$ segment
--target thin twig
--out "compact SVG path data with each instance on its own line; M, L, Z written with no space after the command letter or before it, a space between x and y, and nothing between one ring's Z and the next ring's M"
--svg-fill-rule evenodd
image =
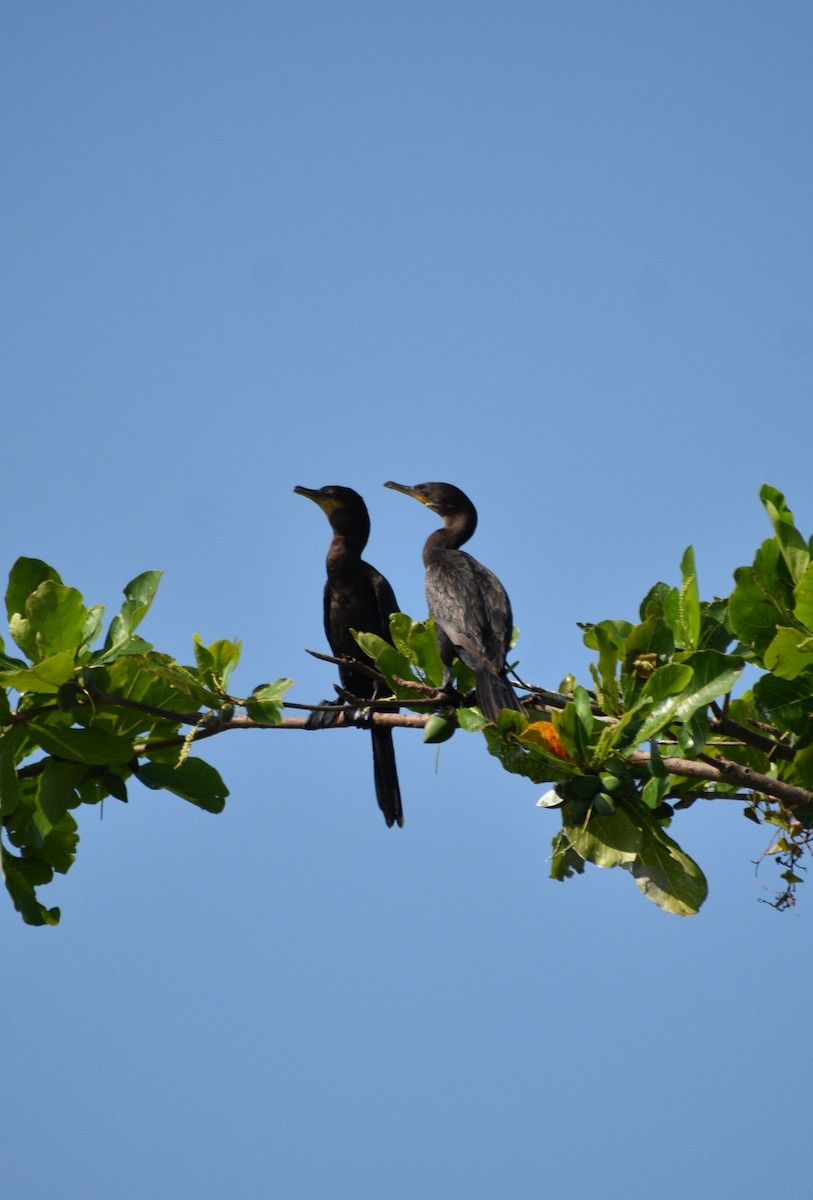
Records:
M125 697L108 694L94 689L88 689L84 692L95 704L122 707L183 724L197 725L206 715L199 711L190 713L186 713L148 704Z
M711 728L734 737L741 743L758 750L772 757L780 757L787 761L792 761L794 753L791 747L764 734L760 733L729 718L722 716L711 719Z
M334 656L306 649L306 653L321 661L331 663L340 667L345 667L366 675L380 682L384 677L381 672L357 659L347 656Z

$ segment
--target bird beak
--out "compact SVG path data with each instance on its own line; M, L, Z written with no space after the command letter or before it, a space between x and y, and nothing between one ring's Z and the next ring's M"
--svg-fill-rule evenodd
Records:
M293 489L296 494L302 495L316 503L327 514L339 505L339 501L334 497L325 496L319 489L312 489L298 485Z
M418 500L422 503L427 504L426 500L415 487L399 484L388 480L383 486L395 490Z

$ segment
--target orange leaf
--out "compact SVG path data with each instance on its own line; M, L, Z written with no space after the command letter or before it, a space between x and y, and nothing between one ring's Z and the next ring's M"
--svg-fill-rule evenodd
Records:
M562 746L552 722L546 721L537 721L529 724L521 736L523 740L536 744L563 759L568 761L569 757Z

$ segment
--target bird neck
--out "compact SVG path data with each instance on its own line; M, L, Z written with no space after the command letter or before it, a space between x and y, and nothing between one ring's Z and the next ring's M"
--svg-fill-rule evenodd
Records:
M349 532L343 533L335 532L327 554L327 564L328 570L340 570L346 566L355 564L360 560L367 541L366 536L362 536L357 532Z
M427 540L424 549L424 561L426 565L440 552L451 549L457 549L470 539L476 529L477 519L476 512L472 506L471 510L459 510L451 514L444 515L444 526L433 532Z

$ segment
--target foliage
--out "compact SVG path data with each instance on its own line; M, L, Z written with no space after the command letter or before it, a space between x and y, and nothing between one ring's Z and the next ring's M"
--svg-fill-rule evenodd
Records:
M656 584L645 596L635 622L607 619L581 626L585 644L594 653L588 688L569 676L556 692L523 684L525 715L505 710L496 724L486 722L476 705L472 672L457 662L447 684L432 622L393 614L390 643L367 632L355 636L390 692L374 705L392 722L423 723L425 741L439 744L460 730L477 735L506 771L552 786L537 803L560 814L561 827L552 840L551 876L559 881L583 872L587 863L628 870L644 895L668 913L696 914L708 891L703 872L668 833L676 813L702 799L738 800L749 819L775 828L766 856L778 865L781 882L772 902L779 909L793 904L813 835L813 561L781 493L766 484L760 493L775 533L758 548L753 564L736 569L731 597L701 600L692 548L683 555L679 585ZM21 657L8 653L0 639L0 809L3 827L2 870L13 903L28 924L57 924L60 911L42 905L36 890L70 868L78 845L77 811L82 805L129 799L131 782L170 792L212 814L222 811L228 791L215 768L190 753L195 742L234 728L301 725L301 720L281 715L290 678L259 686L244 700L230 694L227 686L240 655L240 642L221 639L207 646L195 634L192 666L157 651L136 632L154 600L161 573L145 571L124 588L124 602L103 636L103 610L63 583L54 567L23 557L11 569L6 597L10 637ZM754 683L734 697L746 666ZM393 713L393 702L427 719Z
M780 827L780 833L766 852L782 869L775 907L792 905L802 869L801 857L813 839L813 570L809 546L797 529L782 494L767 484L760 492L776 534L758 549L753 566L737 569L731 598L701 601L692 547L683 554L680 585L655 584L642 600L637 621L605 620L582 626L584 643L596 656L590 667L591 691L569 678L556 694L530 687L525 716L505 710L496 725L486 724L470 697L446 698L462 707L427 740L445 740L457 728L483 733L488 749L506 770L554 787L539 800L540 807L560 810L562 827L553 840L551 875L560 881L584 870L585 863L628 870L645 896L667 912L694 915L708 894L701 869L667 833L676 812L701 799L744 800L746 817ZM399 656L359 635L359 643L374 658L398 699L407 701L419 683L437 684L437 674L414 630L405 638L403 614L399 614ZM731 698L747 664L760 672L753 687Z
M35 889L71 867L79 840L74 812L83 804L97 805L109 797L126 803L130 781L170 792L213 814L222 811L228 791L215 768L189 753L195 735L213 734L234 723L234 704L242 703L258 722L275 725L281 718L280 701L289 680L259 687L247 701L236 701L225 690L240 653L240 643L222 640L207 646L194 637L195 666L184 666L156 650L135 632L154 600L161 572L147 571L126 585L122 610L112 619L102 646L93 649L102 635L102 606L86 607L79 591L64 585L56 569L36 559L20 558L11 570L6 596L10 635L25 658L10 656L0 639L0 802L5 840L0 849L4 879L13 903L28 924L57 924L60 910L43 906ZM181 730L190 725L192 738Z

